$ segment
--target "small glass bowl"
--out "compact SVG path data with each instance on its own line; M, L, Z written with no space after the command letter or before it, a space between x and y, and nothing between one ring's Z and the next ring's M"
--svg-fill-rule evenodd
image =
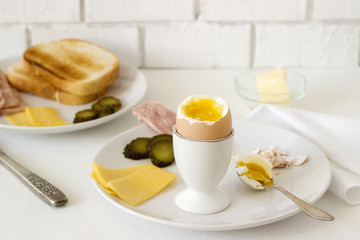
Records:
M283 70L286 72L286 80L288 88L289 94L262 94L261 96L258 90L256 78L260 75L272 69L258 69L244 72L239 75L235 77L235 85L236 91L239 96L244 99L248 106L252 109L256 107L261 104L272 104L282 106L292 106L296 102L300 100L305 96L306 84L306 79L301 75L295 72L287 70ZM264 99L268 99L268 101L264 101Z

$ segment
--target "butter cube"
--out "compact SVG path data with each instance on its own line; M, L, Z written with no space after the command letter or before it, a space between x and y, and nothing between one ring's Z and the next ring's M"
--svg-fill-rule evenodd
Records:
M281 103L289 101L290 97L286 80L286 74L282 68L276 68L258 76L256 80L257 80L257 84L260 96L262 102L271 103Z

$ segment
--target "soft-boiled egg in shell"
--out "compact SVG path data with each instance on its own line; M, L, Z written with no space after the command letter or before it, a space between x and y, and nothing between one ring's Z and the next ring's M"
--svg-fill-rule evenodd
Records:
M215 140L224 138L228 136L232 133L232 120L229 106L222 97L217 97L206 95L193 95L188 97L179 105L177 110L176 129L177 133L187 138L197 140Z

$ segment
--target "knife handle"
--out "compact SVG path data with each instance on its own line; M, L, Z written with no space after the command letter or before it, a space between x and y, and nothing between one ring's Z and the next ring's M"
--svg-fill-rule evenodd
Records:
M53 185L47 181L31 171L18 163L12 159L0 150L0 162L4 163L5 167L16 176L36 195L45 202L50 205L56 207L65 205L68 201L66 195Z

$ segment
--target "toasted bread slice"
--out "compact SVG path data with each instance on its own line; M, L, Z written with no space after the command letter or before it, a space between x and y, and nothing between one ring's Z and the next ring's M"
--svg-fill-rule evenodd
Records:
M68 105L78 105L87 103L92 101L105 94L108 90L108 86L95 93L87 95L81 96L70 93L65 92L57 89L50 83L36 76L29 72L24 68L24 64L25 60L13 64L9 66L8 71L8 77L10 84L19 90L33 94L39 96L50 99L59 101L61 103Z
M99 92L99 90L104 88L114 82L119 73L119 60L117 56L109 51L97 45L86 41L73 39L61 40L41 43L28 48L23 55L28 64L26 67L35 75L51 83L56 88L62 91L78 95L87 95Z

